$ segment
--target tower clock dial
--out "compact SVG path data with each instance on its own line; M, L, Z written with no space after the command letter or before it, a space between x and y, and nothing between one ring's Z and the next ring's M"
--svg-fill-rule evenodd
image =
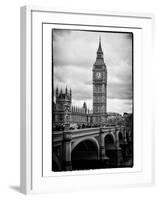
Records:
M96 72L96 78L99 79L103 76L102 75L101 72Z

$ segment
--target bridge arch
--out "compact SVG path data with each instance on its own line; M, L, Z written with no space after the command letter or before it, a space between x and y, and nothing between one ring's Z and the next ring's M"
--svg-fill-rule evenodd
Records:
M124 142L124 132L122 131L118 131L117 134L117 138L119 145L122 145Z
M72 144L72 150L71 154L72 168L73 170L86 169L91 169L93 165L94 168L96 163L99 158L99 145L96 139L94 138L86 138Z
M115 145L116 140L115 135L113 132L107 132L109 133L105 133L104 136L104 141L107 136L110 140L110 137Z
M110 133L106 135L104 139L105 149L105 154L107 158L108 156L109 162L109 166L113 166L112 167L116 165L117 152L116 151L117 147L116 146L116 141L115 134L111 133Z
M121 130L123 131L118 131L117 133L118 143L121 153L121 161L126 160L128 152L127 145L126 140L127 142L126 134L125 130Z
M92 142L97 148L99 153L99 149L100 149L98 141L93 137L89 138L82 138L77 141L72 143L71 152L73 151L76 146L82 142L87 141L85 140Z
M115 135L114 137L113 133L110 133L106 134L104 138L105 148L106 150L112 147L114 147L116 142L115 143L116 139L115 141Z

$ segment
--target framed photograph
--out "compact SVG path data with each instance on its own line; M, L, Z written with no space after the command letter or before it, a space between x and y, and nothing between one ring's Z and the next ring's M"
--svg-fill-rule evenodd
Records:
M88 189L127 186L152 185L154 178L153 161L153 137L154 131L152 117L152 107L153 103L152 96L152 44L153 16L146 14L139 14L87 11L70 11L33 7L21 7L21 14L21 189L22 193L57 192Z

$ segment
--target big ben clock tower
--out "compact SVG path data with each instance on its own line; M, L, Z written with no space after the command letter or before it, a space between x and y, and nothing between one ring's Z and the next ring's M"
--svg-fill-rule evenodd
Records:
M107 109L107 70L106 66L104 62L103 53L101 45L101 39L99 39L99 47L98 47L96 60L93 66L93 71L92 69L93 75L93 123L99 125L103 125L106 123Z

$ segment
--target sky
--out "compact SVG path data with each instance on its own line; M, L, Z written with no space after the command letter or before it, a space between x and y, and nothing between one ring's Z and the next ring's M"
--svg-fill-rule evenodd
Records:
M53 50L54 72L54 92L56 87L65 90L66 86L72 89L72 104L79 107L82 107L84 101L86 102L89 109L91 110L92 108L93 84L92 86L92 69L96 59L96 53L98 48L99 42L99 37L101 37L102 48L104 55L104 61L107 67L107 73L108 79L107 84L107 112L116 112L122 114L126 112L132 113L132 45L132 33L105 32L97 32L80 30L53 29Z

